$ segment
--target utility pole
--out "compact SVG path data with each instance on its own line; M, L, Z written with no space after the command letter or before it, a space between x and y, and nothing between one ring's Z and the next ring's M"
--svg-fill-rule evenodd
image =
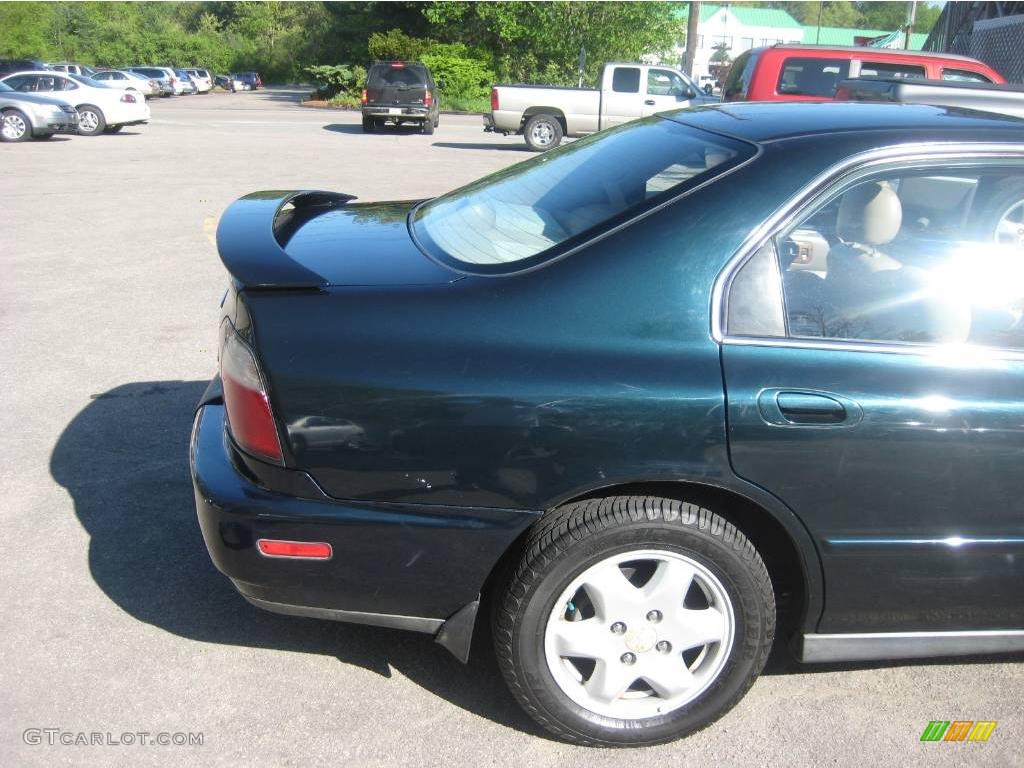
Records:
M916 0L911 0L908 4L908 17L905 34L905 42L904 49L909 50L911 46L911 39L913 27L916 19Z
M691 0L689 4L686 40L686 49L683 64L683 70L692 78L698 40L698 28L701 2L695 0Z

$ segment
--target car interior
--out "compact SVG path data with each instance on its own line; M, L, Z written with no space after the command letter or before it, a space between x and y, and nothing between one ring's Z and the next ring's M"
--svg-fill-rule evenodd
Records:
M826 204L777 242L789 336L919 343L975 343L1019 348L1024 342L1024 250L1020 236L1005 238L1007 229L1024 232L1024 190L1017 176L952 174L948 175L910 175L859 184ZM1022 191L1020 205L1004 193L1015 187Z

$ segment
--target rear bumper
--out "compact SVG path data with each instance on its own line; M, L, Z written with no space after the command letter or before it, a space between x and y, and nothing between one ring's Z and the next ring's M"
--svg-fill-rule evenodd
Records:
M214 565L229 578L246 599L275 612L397 627L433 633L441 629L446 620L475 604L484 581L503 553L538 515L528 511L342 501L325 496L304 472L289 471L307 477L310 499L286 494L263 487L240 461L224 425L224 407L218 403L202 404L195 418L190 449L190 461L199 525ZM330 543L333 553L329 560L296 560L262 556L255 543L261 538Z
M427 118L431 112L429 107L390 106L384 105L366 105L362 107L362 115L368 117L408 117Z

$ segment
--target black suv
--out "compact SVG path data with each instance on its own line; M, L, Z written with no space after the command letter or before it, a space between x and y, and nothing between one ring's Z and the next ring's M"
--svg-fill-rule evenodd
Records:
M387 121L392 121L396 126L406 122L420 123L423 134L432 134L439 123L439 106L436 91L437 86L428 68L420 62L392 61L374 63L369 69L365 86L362 92L362 125L364 132L371 132L383 127Z
M27 59L0 59L0 76L23 71L37 71L51 69L46 64L39 60Z

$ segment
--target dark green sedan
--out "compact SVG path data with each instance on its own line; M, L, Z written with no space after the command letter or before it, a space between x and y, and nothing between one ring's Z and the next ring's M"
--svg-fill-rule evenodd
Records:
M1024 650L1024 120L916 105L749 103L705 107L648 117L581 140L432 200L365 204L332 192L279 191L250 194L225 211L217 244L232 281L223 305L219 372L195 415L191 459L199 521L212 559L248 601L275 612L410 629L431 634L464 661L480 624L490 621L498 661L513 694L539 723L563 739L589 745L644 745L674 739L712 723L740 699L761 670L773 644L789 645L804 662L892 659Z

